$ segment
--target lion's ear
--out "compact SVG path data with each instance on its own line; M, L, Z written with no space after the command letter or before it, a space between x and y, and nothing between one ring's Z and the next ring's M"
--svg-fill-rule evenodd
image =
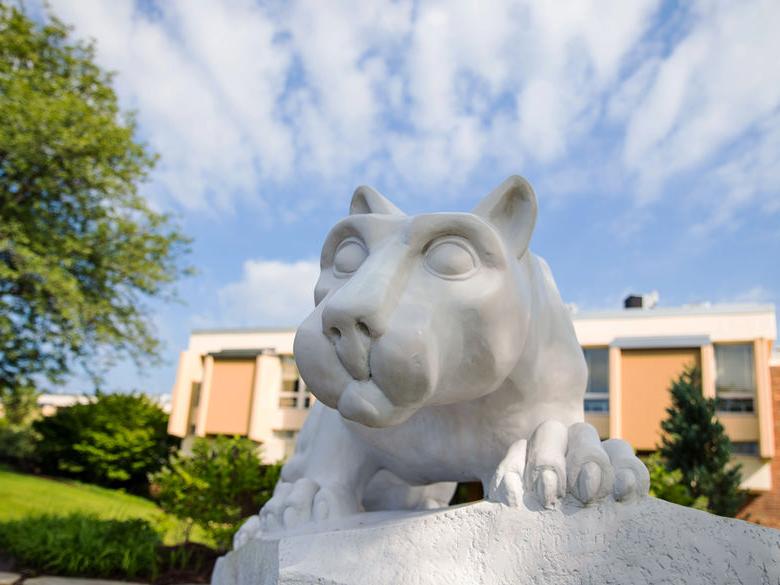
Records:
M378 214L398 215L403 216L405 214L385 197L371 187L365 186L360 186L355 191L352 198L350 206L350 215L365 214L369 214L373 213Z
M510 249L520 258L526 252L534 228L537 215L537 203L535 194L529 183L520 176L511 176L489 194L473 209L472 213L486 219L500 232Z

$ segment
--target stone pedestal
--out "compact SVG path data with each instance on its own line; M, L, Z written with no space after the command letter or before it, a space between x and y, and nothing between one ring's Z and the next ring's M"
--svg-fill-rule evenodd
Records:
M738 520L724 518L646 497L640 503L625 505L609 501L583 509L568 498L557 511L517 509L486 502L427 512L364 514L319 527L316 532L300 532L277 539L256 540L218 560L211 585L370 585L509 584L515 585L620 584L712 584L777 585L780 581L780 532Z

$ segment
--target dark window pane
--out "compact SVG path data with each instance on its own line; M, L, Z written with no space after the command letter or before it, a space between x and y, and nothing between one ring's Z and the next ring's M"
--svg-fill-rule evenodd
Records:
M758 456L759 452L758 442L732 442L732 454L745 455Z
M755 390L753 348L752 344L715 344L715 357L717 370L716 387L718 393L729 392L736 392L753 393Z
M754 402L752 398L719 398L717 400L717 410L723 412L743 412L750 413L754 412Z
M197 382L193 382L191 388L191 407L198 407L200 399L201 383Z
M609 392L609 350L606 348L584 348L584 353L588 368L589 375L586 393L603 393L605 394Z
M282 408L295 408L297 401L296 397L281 397L278 405Z
M609 412L609 399L586 399L584 403L584 408L585 412L597 412L604 413Z

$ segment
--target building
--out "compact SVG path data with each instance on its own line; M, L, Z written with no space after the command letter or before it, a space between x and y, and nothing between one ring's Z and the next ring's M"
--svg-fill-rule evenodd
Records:
M66 408L78 404L86 404L95 399L87 395L77 394L59 394L45 393L38 396L36 400L38 408L43 416L52 416L61 408Z
M295 438L303 423L313 399L299 375L292 354L294 329L253 329L249 330L211 330L195 331L191 334L188 347L180 356L175 383L172 392L172 407L168 429L171 434L184 438L224 434L246 436L262 444L262 458L269 463L288 457L293 452Z
M81 394L69 394L43 393L36 396L36 404L42 416L52 416L61 408L66 408L78 404L86 404L93 400L93 397ZM0 418L4 417L3 407L0 403Z
M639 451L654 451L661 438L660 423L669 404L669 384L690 363L701 368L704 395L717 399L720 419L734 444L735 458L743 464L743 486L756 496L748 507L754 519L770 524L773 517L780 523L780 450L775 458L780 432L780 362L770 369L773 345L777 335L774 305L705 305L647 309L647 298L629 297L622 311L573 313L574 326L589 365L590 375L585 402L586 419L595 426L602 438L617 437L626 439ZM193 331L187 349L181 354L173 395L169 432L180 437L238 434L263 443L263 459L270 462L289 456L313 398L299 377L292 354L294 330L287 329Z
M733 443L736 459L743 463L743 487L757 493L773 489L771 474L772 460L775 454L775 426L770 369L770 358L776 334L775 312L773 305L703 305L672 308L632 308L611 312L585 313L574 316L575 329L589 365L590 377L585 401L586 419L597 428L602 438L619 437L628 441L640 452L654 450L661 437L660 423L666 416L665 410L670 404L669 385L689 363L698 366L702 374L702 389L705 396L717 399L719 419Z

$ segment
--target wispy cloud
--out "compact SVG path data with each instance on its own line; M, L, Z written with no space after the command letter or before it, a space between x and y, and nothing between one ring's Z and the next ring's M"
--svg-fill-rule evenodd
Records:
M625 165L639 176L641 197L659 196L665 180L671 175L700 166L730 143L749 131L763 133L765 118L776 115L780 99L780 69L777 65L777 57L780 53L780 35L776 34L780 21L780 5L770 0L747 2L698 2L691 29L660 63L627 123L624 156ZM780 153L776 150L773 162L776 166Z
M662 16L680 22L676 35L659 25L661 4L657 0L598 2L495 2L488 10L470 2L338 2L265 5L246 0L217 3L172 0L153 7L129 0L52 0L53 9L75 24L79 34L97 38L100 62L119 71L118 87L127 104L139 108L142 132L156 150L165 154L154 183L153 196L193 209L230 209L238 199L275 206L270 193L305 176L340 180L357 175L363 180L438 187L441 193L487 168L509 173L533 167L546 176L576 172L578 167L621 165L609 171L640 204L662 196L665 182L676 173L703 172L720 150L750 131L761 134L780 103L780 71L775 62L780 50L780 6L771 0L748 0L737 3L704 0ZM778 187L777 179L762 162L760 186L744 186L745 191ZM604 152L594 162L593 128L611 128L611 140L594 146ZM778 152L767 163L777 168ZM723 168L724 180L736 171ZM732 189L724 201L740 196Z
M223 326L256 326L261 325L290 326L295 327L310 313L314 306L313 296L314 286L319 273L319 263L315 261L284 262L272 260L256 259L244 261L241 279L235 282L227 284L218 290L219 312L210 318Z

